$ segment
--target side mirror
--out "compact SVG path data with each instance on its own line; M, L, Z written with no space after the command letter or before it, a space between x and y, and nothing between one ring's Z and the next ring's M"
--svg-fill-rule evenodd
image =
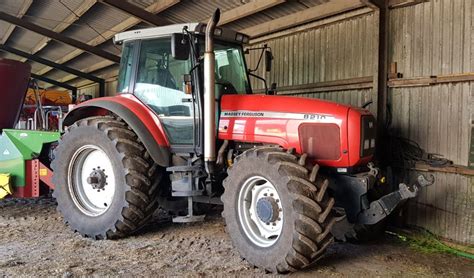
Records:
M273 56L271 52L272 51L266 50L265 51L265 67L267 72L270 72L272 68L272 64Z
M173 58L177 60L186 60L189 58L190 50L189 40L189 36L179 33L173 33L171 39L171 53Z

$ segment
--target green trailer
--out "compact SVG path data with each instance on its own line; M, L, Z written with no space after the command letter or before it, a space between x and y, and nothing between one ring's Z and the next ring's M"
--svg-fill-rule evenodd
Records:
M0 174L6 174L10 176L9 182L9 186L12 190L13 195L17 197L38 197L40 193L39 188L41 181L47 186L52 187L50 181L51 171L48 166L50 146L57 141L61 137L59 132L8 129L4 129L0 137Z

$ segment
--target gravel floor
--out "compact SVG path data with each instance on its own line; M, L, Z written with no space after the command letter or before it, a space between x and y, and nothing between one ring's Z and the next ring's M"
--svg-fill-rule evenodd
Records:
M224 224L218 213L208 218L206 222L194 224L174 224L157 221L143 230L140 234L126 239L97 241L83 238L69 230L62 222L61 217L55 212L55 204L50 200L45 199L33 202L8 200L0 202L0 276L60 276L64 277L85 276L183 276L257 276L270 275L259 269L255 269L242 260L232 246L228 237L224 231ZM314 277L377 277L474 277L474 261L443 254L426 254L413 250L388 235L384 238L369 244L336 243L331 246L327 254L317 267L291 276Z

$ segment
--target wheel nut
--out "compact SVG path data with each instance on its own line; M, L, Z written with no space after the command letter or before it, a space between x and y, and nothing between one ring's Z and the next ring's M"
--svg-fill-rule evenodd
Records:
M275 195L272 193L270 193L270 196L273 197Z

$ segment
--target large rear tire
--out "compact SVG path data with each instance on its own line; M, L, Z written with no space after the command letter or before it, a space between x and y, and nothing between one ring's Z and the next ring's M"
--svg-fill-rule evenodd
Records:
M51 165L54 173L53 181L56 186L52 196L58 201L58 210L63 216L64 220L72 229L84 236L96 239L115 238L123 237L135 232L145 224L151 217L157 206L158 185L161 179L162 172L154 162L134 132L120 119L110 116L89 117L78 121L67 129L54 153L54 159Z
M323 254L325 250L334 239L330 231L335 221L331 211L334 204L334 199L327 196L328 181L317 177L318 165L309 172L305 167L305 154L300 158L279 148L262 148L250 149L237 157L235 163L229 170L229 175L224 181L225 192L222 197L224 208L223 214L226 224L226 229L233 243L243 258L253 265L271 272L285 273L299 270L314 264Z

